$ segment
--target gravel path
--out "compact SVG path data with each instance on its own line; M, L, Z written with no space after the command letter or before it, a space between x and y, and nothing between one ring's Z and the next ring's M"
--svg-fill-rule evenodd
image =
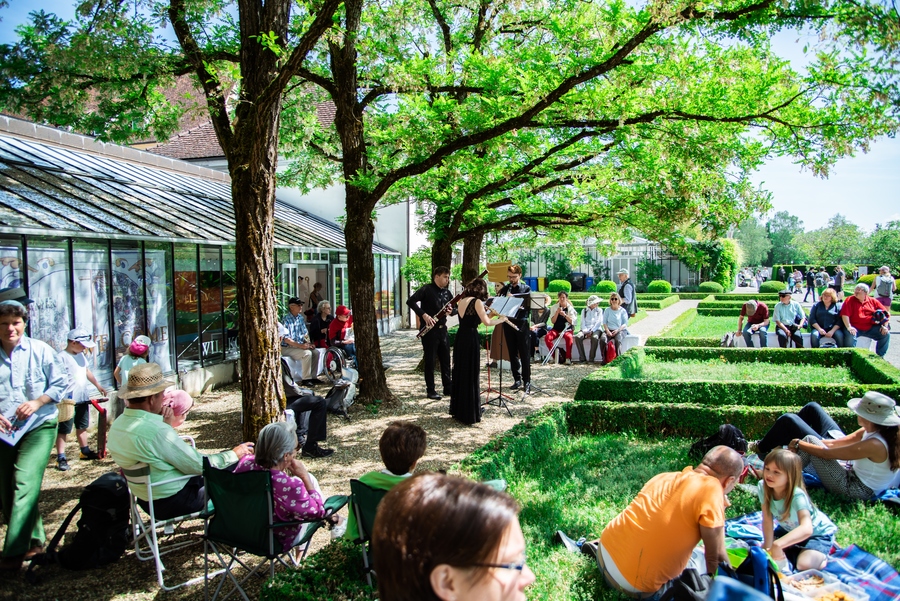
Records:
M329 415L327 446L336 449L330 458L307 460L308 468L318 479L325 494L349 494L349 479L371 470L382 468L377 447L378 438L388 423L396 419L412 420L428 432L428 449L418 468L424 470L447 469L498 434L506 431L534 411L550 403L560 403L572 399L578 382L595 368L583 364L532 366L533 382L546 391L543 395L515 396L509 406L512 416L497 407L487 407L482 422L473 426L463 426L448 416L449 398L436 401L425 399L422 374L414 371L421 357L421 346L411 329L381 338L390 387L400 400L399 408L388 410L357 406L351 407L351 421ZM0 600L42 599L109 599L153 599L164 595L166 599L195 599L203 594L201 585L183 588L171 593L160 593L152 564L138 561L130 550L121 560L101 570L70 572L54 567L42 568L45 580L37 586L26 584L22 577L0 576ZM200 396L182 433L194 436L200 450L213 453L240 443L240 392L236 385ZM88 462L73 460L71 472L58 472L54 461L50 462L44 478L40 507L49 539L75 504L83 487L104 473L115 469L111 461ZM173 577L185 579L203 574L202 546L171 556L166 564ZM316 534L314 548L328 543L328 533ZM75 445L70 442L67 455L78 457ZM504 390L513 382L507 371L504 375ZM497 371L492 369L491 380L496 385ZM483 386L487 384L487 372L482 369ZM72 535L77 529L74 523L68 529ZM5 527L0 526L0 537L5 536ZM317 392L324 394L327 389L321 386Z

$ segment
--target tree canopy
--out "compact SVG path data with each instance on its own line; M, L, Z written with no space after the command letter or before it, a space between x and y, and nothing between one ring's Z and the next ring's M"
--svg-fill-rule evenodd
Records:
M772 247L772 243L767 235L766 227L759 223L755 217L749 217L742 221L736 231L734 236L741 246L744 260L747 265L761 265L765 262L769 252Z

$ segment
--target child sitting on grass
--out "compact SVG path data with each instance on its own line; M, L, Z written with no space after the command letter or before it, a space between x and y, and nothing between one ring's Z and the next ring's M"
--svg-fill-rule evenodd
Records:
M373 488L388 491L397 484L410 477L420 458L424 455L426 447L426 434L423 428L413 423L405 421L395 421L390 423L382 435L379 442L379 448L382 460L386 468L385 470L369 472L360 477L359 481ZM359 536L355 514L351 509L347 525L346 535L351 541L356 540Z
M773 450L766 456L762 476L757 486L763 514L763 546L770 554L783 573L788 573L788 556L798 571L823 568L833 545L837 528L828 517L815 507L807 494L802 477L802 464L798 455L788 450L779 448ZM774 527L774 518L779 520L778 528Z

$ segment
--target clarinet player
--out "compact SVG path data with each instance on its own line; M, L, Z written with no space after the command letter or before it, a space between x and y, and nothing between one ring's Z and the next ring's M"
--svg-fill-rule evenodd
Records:
M503 326L505 338L508 350L514 383L510 388L514 390L523 389L527 394L531 388L531 368L530 361L531 355L528 319L529 301L531 289L528 285L521 282L522 270L519 265L511 265L507 271L508 284L499 290L498 296L514 296L522 298L523 302L514 316L510 316L510 322L516 326L518 331L505 322Z

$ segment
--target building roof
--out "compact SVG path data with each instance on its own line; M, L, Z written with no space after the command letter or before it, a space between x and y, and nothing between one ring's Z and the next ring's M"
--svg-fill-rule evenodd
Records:
M0 115L0 232L96 238L161 239L171 241L203 243L230 243L234 241L235 223L229 176L224 173L126 147L98 142L92 138L75 134ZM274 232L276 246L345 250L344 232L336 225L276 200ZM374 244L374 252L395 253L392 249Z

